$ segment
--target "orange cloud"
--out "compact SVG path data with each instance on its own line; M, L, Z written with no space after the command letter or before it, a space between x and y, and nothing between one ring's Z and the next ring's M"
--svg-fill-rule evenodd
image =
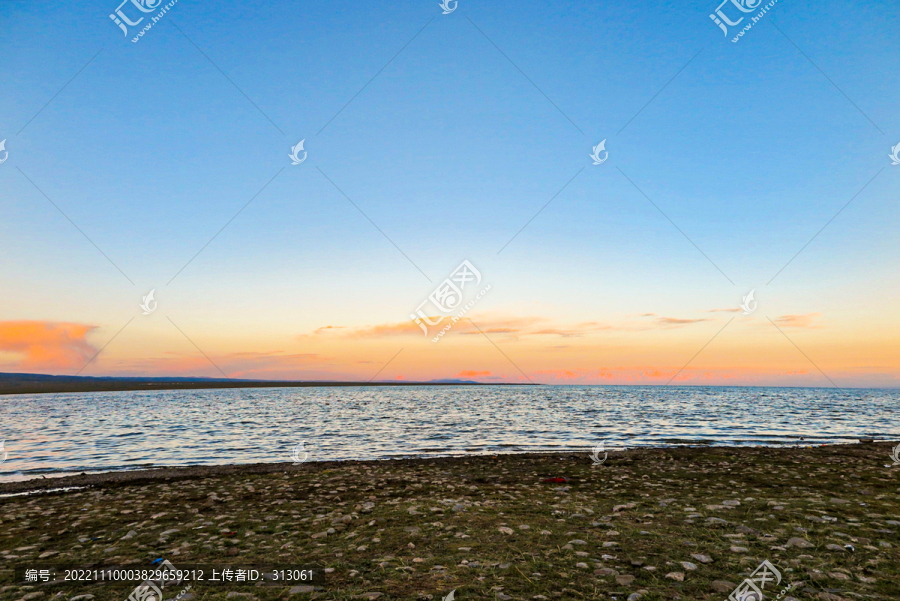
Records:
M31 370L44 370L82 367L98 350L86 340L86 336L98 326L73 323L37 321L0 321L0 351L22 356L17 366Z
M593 380L604 379L609 380L615 377L611 371L604 369L588 369L578 368L573 370L565 369L541 370L533 373L543 376L547 376L557 380Z
M488 376L492 375L490 371L482 371L464 370L459 373L455 375L458 377L469 377Z
M786 315L778 317L773 321L780 326L788 327L809 328L817 328L822 326L813 325L813 322L823 314L819 313L809 313L811 314L795 315Z
M656 321L663 325L684 325L708 321L713 321L708 319L685 319L666 317L659 317Z

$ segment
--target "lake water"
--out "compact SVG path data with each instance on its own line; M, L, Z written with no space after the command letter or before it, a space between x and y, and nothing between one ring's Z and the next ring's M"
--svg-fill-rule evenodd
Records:
M854 442L861 438L900 440L900 391L868 389L579 386L502 387L476 386L472 387L338 387L84 393L0 396L0 440L5 439L6 460L0 463L0 482L75 472L175 466L292 461L291 450L302 442L308 460L384 459L415 456L437 456L534 451L586 451L602 441L607 448L696 444L731 445L785 445Z

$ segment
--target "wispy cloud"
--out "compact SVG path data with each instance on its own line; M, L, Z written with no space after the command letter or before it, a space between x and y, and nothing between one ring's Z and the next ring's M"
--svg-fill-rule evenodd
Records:
M661 325L671 325L675 326L680 325L686 325L703 322L712 321L711 319L689 319L666 317L660 317L655 321Z
M776 324L782 327L807 328L818 328L823 327L814 323L823 314L819 313L808 313L810 314L792 315L786 315L778 317L773 320Z

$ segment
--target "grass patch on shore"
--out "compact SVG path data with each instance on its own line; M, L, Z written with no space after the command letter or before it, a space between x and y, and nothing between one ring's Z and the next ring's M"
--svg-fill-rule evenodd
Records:
M93 476L87 489L0 499L0 601L55 601L93 594L93 601L124 601L138 583L27 585L12 582L9 568L80 564L145 567L161 556L176 565L319 566L317 582L292 586L194 583L180 601L259 601L322 599L441 599L455 589L455 599L510 599L722 600L766 558L781 572L782 585L765 589L770 600L790 582L793 586L783 599L900 599L900 467L888 468L890 448L883 443L806 448L680 448L635 450L611 454L601 466L592 466L588 453L508 455L390 461L308 463L222 468L194 468L132 475L126 480ZM184 586L164 588L164 599L173 599ZM54 486L80 484L76 477L54 481ZM559 475L566 483L542 482Z

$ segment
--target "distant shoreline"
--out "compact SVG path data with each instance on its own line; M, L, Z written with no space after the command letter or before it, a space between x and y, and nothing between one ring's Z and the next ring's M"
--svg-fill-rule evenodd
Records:
M132 391L255 388L349 387L418 386L528 386L536 384L504 383L485 383L474 381L464 381L442 380L424 382L402 381L377 381L373 382L359 381L287 381L168 378L107 378L68 376L56 376L33 374L0 374L0 395Z

